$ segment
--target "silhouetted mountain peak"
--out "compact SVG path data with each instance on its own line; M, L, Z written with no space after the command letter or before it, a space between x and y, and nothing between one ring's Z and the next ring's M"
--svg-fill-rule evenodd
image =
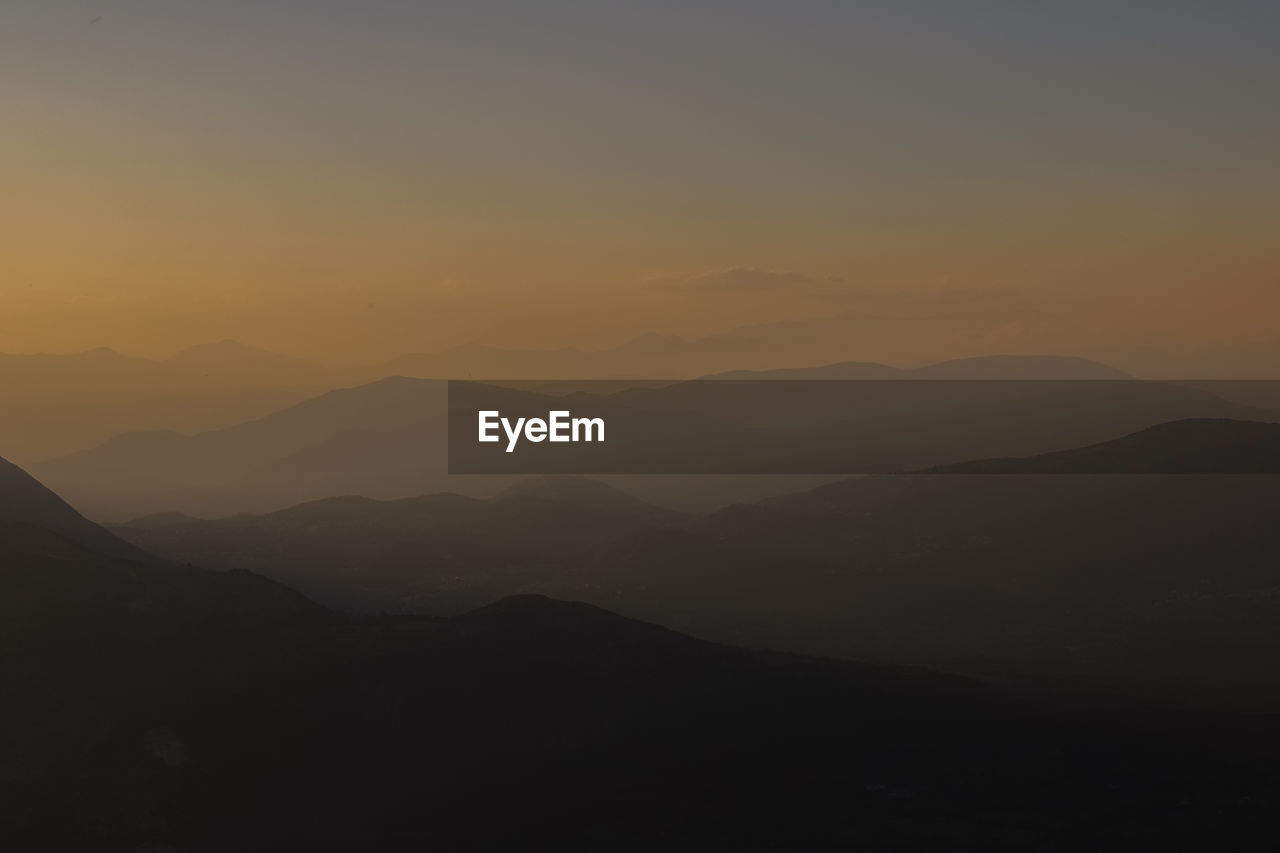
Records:
M77 354L77 357L87 360L108 361L122 361L128 358L112 348L103 346L89 349Z
M523 632L533 631L545 637L555 636L564 638L589 637L594 642L627 638L676 642L681 644L713 646L651 623L625 617L611 611L583 602L560 600L537 594L521 594L509 596L456 617L455 621L483 623Z
M582 613L589 612L612 615L600 608L580 602L569 602L538 594L521 594L504 597L492 603L472 610L458 618L469 619L494 618L521 618L532 614L563 613Z
M1108 365L1082 357L1055 355L1013 355L1004 354L950 360L931 364L909 371L918 378L1005 380L1109 380L1132 379L1130 375Z

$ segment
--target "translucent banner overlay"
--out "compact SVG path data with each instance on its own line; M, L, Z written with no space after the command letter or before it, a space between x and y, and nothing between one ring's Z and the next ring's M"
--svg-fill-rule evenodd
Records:
M448 382L448 457L450 474L860 474L913 472L1007 474L1223 474L1280 473L1280 381L1234 380L813 380L549 381L496 382L454 381Z

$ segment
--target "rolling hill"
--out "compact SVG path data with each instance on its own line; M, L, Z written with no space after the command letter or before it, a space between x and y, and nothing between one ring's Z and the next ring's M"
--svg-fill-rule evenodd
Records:
M936 667L1031 683L1254 709L1280 709L1280 693L1266 673L1280 661L1276 590L1280 588L1280 534L1262 520L1280 511L1274 476L984 476L947 475L866 476L703 516L618 512L605 500L559 500L555 491L486 500L440 495L400 501L326 500L271 514L117 529L118 534L165 557L220 568L250 568L298 587L334 606L373 611L455 614L503 595L533 593L582 600L714 640L816 654Z

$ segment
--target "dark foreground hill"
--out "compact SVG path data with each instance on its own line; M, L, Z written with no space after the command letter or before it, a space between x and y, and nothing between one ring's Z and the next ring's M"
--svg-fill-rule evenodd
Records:
M1275 720L1125 705L1107 706L1007 694L977 682L918 670L843 663L714 645L587 606L532 596L509 598L451 619L340 616L247 572L214 573L100 555L47 530L0 522L0 767L0 849L30 851L343 851L474 850L1169 849L1249 849L1272 816L1277 755Z

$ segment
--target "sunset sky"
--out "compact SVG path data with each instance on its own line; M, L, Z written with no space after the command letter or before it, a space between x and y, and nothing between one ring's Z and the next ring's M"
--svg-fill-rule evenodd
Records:
M1086 342L1100 335L1141 342L1234 342L1275 338L1280 299L1280 7L1275 2L919 2L664 2L435 2L404 0L4 0L0 11L0 352L71 351L102 345L152 357L221 337L333 362L354 362L475 341L506 346L608 346L647 331L697 336L749 323L854 310L890 314L965 312L1017 322L1048 317Z

